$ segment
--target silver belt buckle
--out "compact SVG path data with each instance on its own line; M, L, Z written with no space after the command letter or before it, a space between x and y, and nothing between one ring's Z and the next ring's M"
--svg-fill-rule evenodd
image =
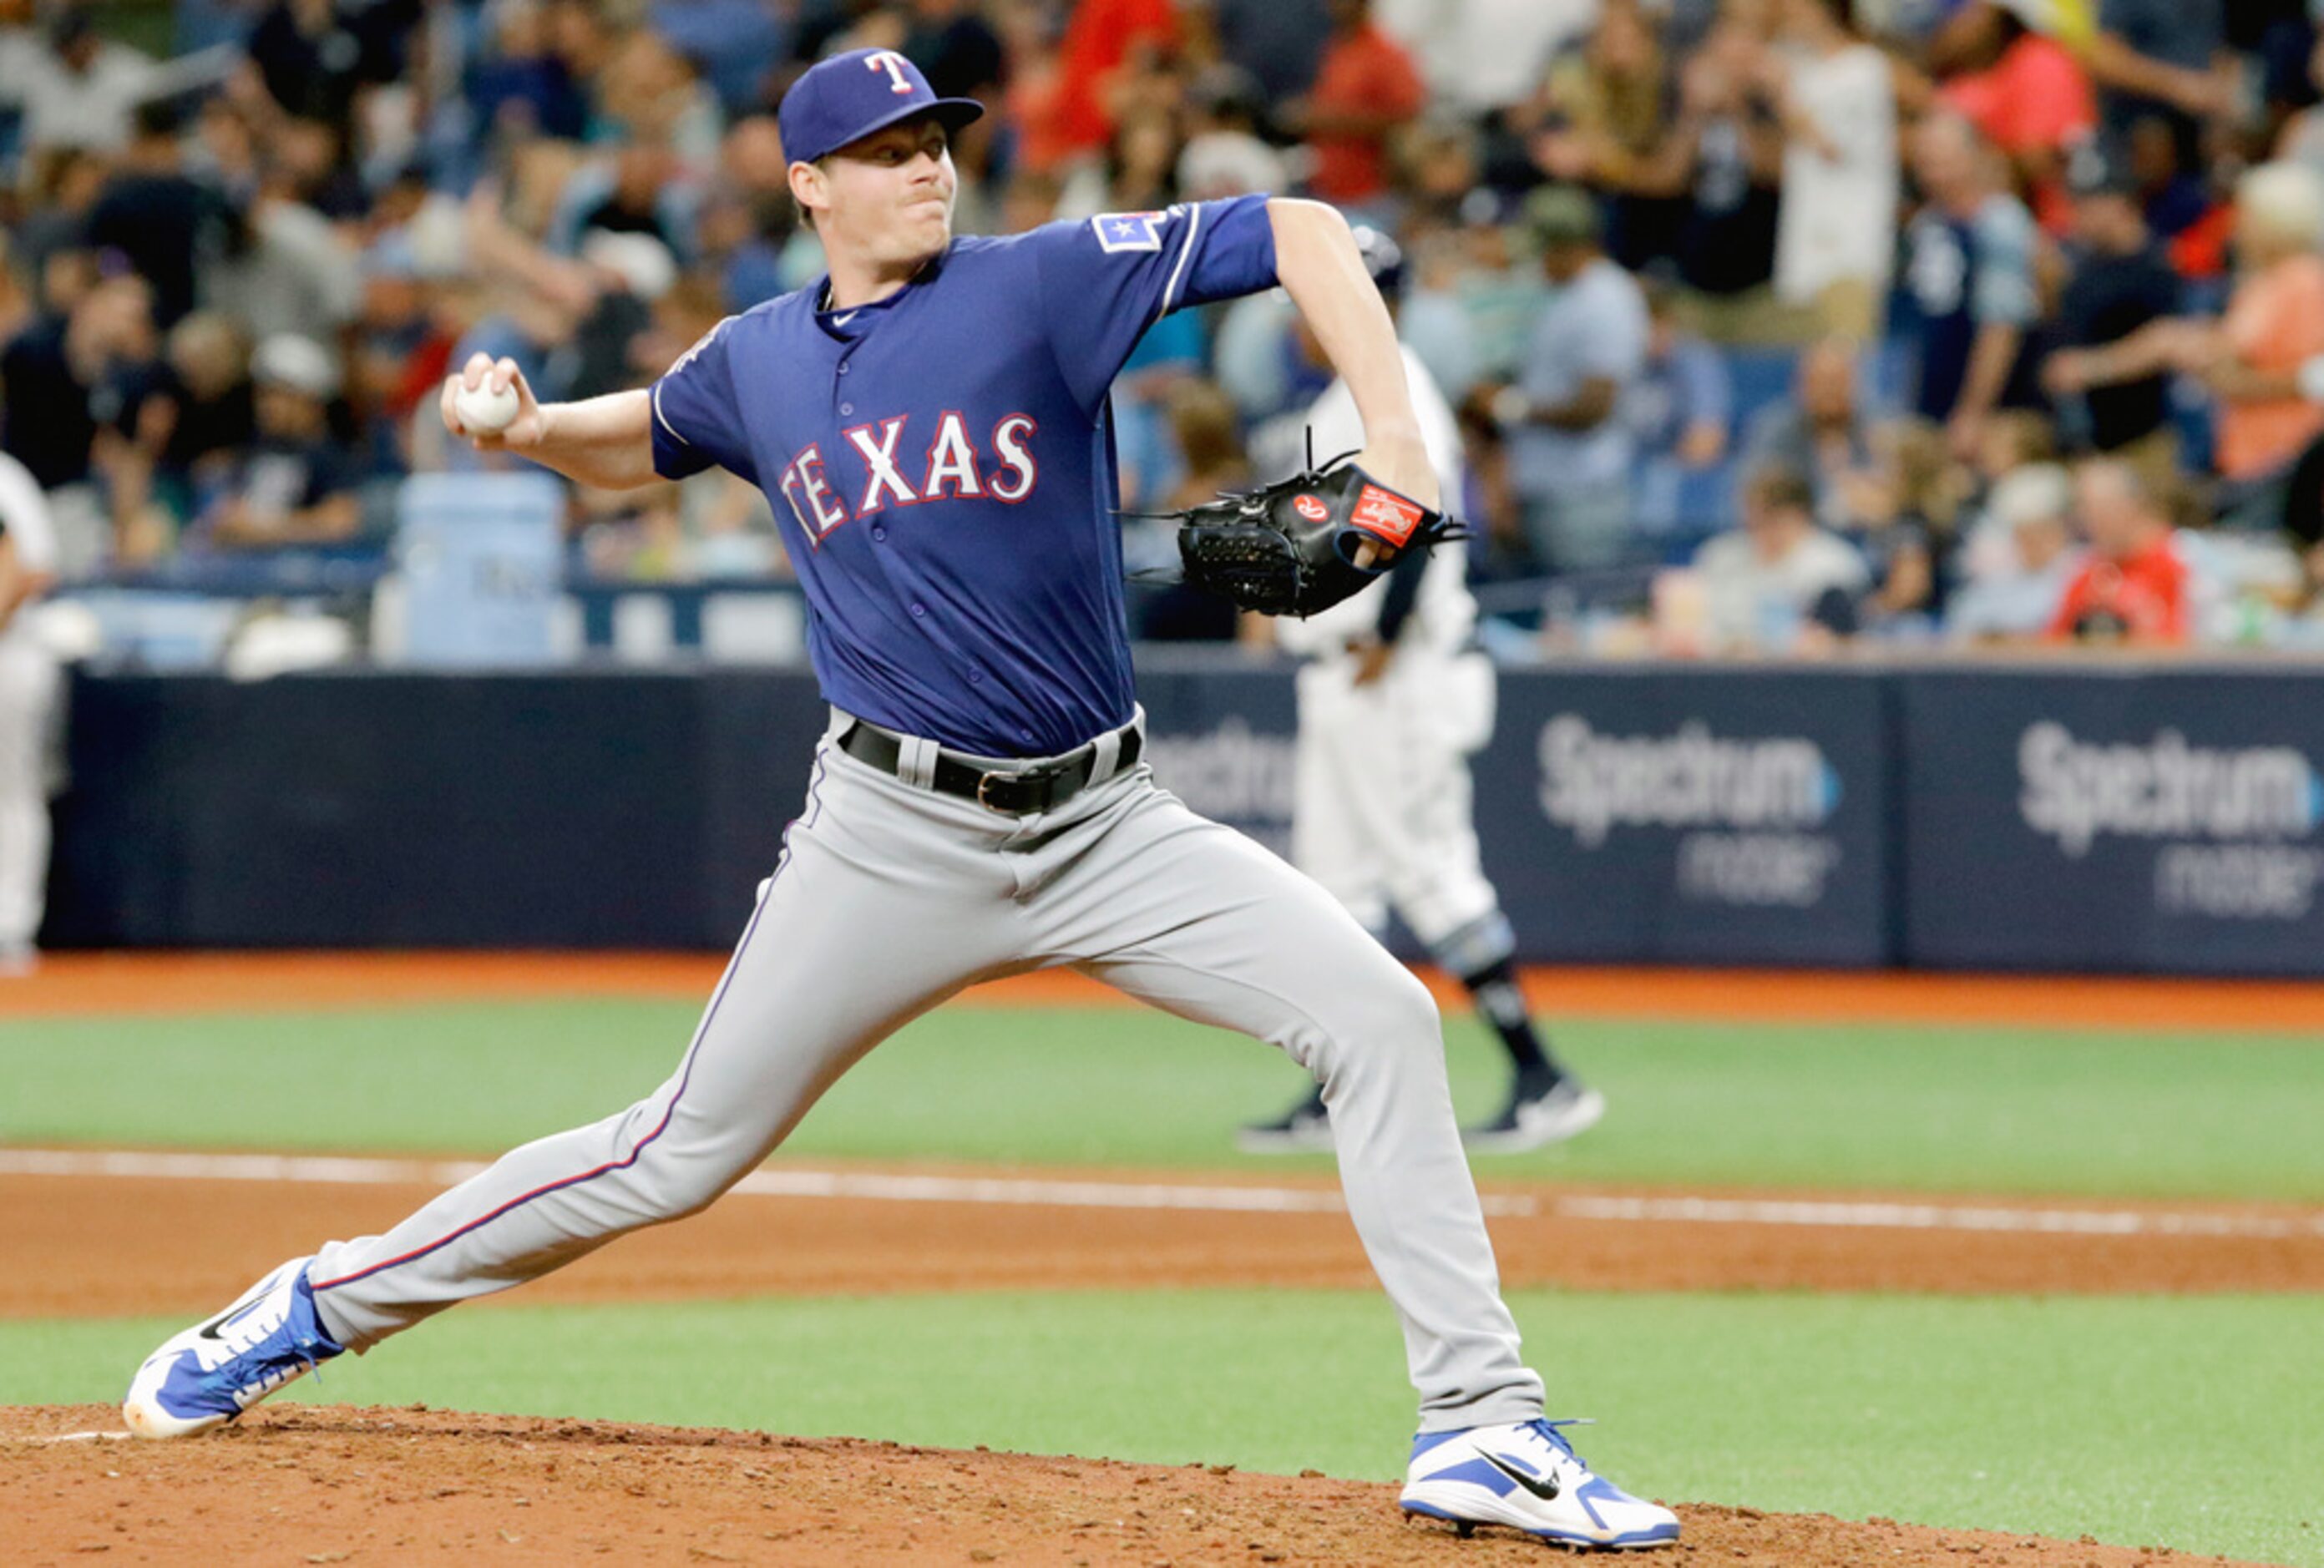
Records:
M994 771L980 775L975 797L977 803L985 809L1005 815L1019 815L1003 807L996 805L987 798L987 789L998 780L1005 784L1014 784L1025 776Z

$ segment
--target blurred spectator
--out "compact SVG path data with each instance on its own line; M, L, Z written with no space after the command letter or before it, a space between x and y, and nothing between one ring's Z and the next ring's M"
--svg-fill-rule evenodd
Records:
M1848 25L1846 0L1784 0L1784 31L1796 53L1784 81L1782 103L1786 132L1775 267L1775 292L1787 304L1813 309L1820 332L1865 343L1878 334L1894 261L1899 179L1895 91L1887 56L1858 37Z
M1831 337L1813 345L1802 355L1795 374L1794 396L1762 408L1746 434L1742 460L1751 469L1773 463L1807 475L1813 493L1815 516L1825 526L1836 526L1847 518L1846 486L1872 467L1871 425L1858 396L1857 346L1849 338Z
M565 183L548 244L566 254L576 254L592 231L647 235L658 240L674 256L687 256L693 252L699 191L684 175L679 160L666 145L632 143L573 171Z
M328 351L312 340L280 334L261 342L253 360L257 438L242 457L232 477L198 521L197 532L213 549L237 549L352 542L361 524L356 462L332 433L329 405L339 391L339 374Z
M1256 81L1233 67L1213 67L1196 78L1190 88L1187 134L1176 171L1176 186L1186 200L1213 200L1242 194L1281 192L1290 180L1283 156L1258 134L1265 115L1265 100Z
M1996 485L1987 504L1986 519L1965 553L1974 565L1971 576L1950 596L1946 613L1947 631L1959 641L2013 641L2037 638L2048 630L2080 564L2072 539L2073 483L2063 467L2045 464L2027 466L2006 476Z
M1469 0L1448 8L1434 0L1380 0L1381 23L1415 54L1434 95L1454 111L1474 117L1494 115L1521 105L1536 88L1544 65L1589 32L1601 0Z
M116 172L106 183L88 217L87 235L90 246L119 251L152 287L156 324L165 331L195 307L198 268L222 252L228 215L215 189L191 179L182 171L177 112L165 104L145 104L135 112L135 135Z
M123 442L158 378L150 288L133 273L97 281L78 296L66 314L38 317L0 352L0 383L6 390L6 415L0 447L22 462L46 493L58 536L57 569L68 580L87 576L110 553L113 530L106 498L97 484L102 457Z
M723 121L716 96L698 77L692 63L650 30L636 28L614 35L604 63L595 75L595 106L603 124L593 127L593 140L668 149L687 169L705 168L716 154Z
M269 164L256 197L227 228L224 254L205 272L200 302L231 315L255 341L284 334L318 340L334 340L358 312L361 287L351 250L327 218L298 198L289 171Z
M341 5L338 0L277 0L260 17L244 44L251 70L270 101L285 115L315 120L328 125L344 139L353 135L355 96L365 84L392 80L401 66L401 36L418 17L419 5L388 0L370 5Z
M1910 620L1924 620L1941 609L1941 562L1950 551L1963 486L1938 428L1924 421L1906 420L1885 424L1874 432L1874 463L1869 471L1851 476L1841 487L1838 535L1856 548L1869 578L1858 609L1858 621L1867 631L1889 628Z
M2084 463L2075 475L2076 509L2090 552L2069 582L2046 631L2051 639L2158 645L2178 645L2189 640L2193 596L2190 569L2175 540L2169 514L2128 465L2105 458Z
M1315 82L1335 23L1329 0L1200 0L1197 9L1207 13L1222 58L1253 79L1268 101L1285 102L1308 92Z
M1667 284L1651 283L1644 290L1650 321L1647 347L1640 375L1623 397L1618 416L1630 430L1637 466L1634 497L1635 524L1641 534L1658 538L1708 525L1690 513L1689 480L1714 469L1726 457L1732 415L1732 387L1726 363L1718 351L1675 318L1674 291Z
M2095 96L2080 60L2043 29L2052 9L2052 0L1969 0L1945 30L1962 69L1943 81L1941 101L1970 121L2010 161L2018 188L2026 192L2036 218L2052 233L2062 232L2070 217L2064 182L2067 155L2091 137L2098 124Z
M1540 267L1554 291L1533 324L1517 383L1493 399L1494 416L1508 429L1514 484L1523 506L1526 541L1537 566L1560 572L1614 566L1629 551L1631 438L1617 410L1643 372L1648 340L1647 311L1637 284L1600 250L1598 211L1587 194L1570 187L1550 187L1536 191L1526 207L1526 227L1541 254Z
M1550 291L1532 239L1519 219L1519 209L1489 189L1480 189L1463 202L1457 259L1445 258L1441 265L1453 273L1451 284L1468 325L1467 344L1474 357L1474 376L1489 380L1515 379L1522 362L1530 330ZM1440 287L1443 274L1433 254L1421 282L1425 288Z
M1771 462L1752 470L1744 483L1741 498L1742 526L1705 541L1693 562L1702 593L1706 649L1715 653L1782 653L1810 649L1857 630L1857 600L1868 586L1864 565L1853 549L1813 522L1813 493L1804 473Z
M970 0L910 0L910 24L900 51L920 67L938 97L966 97L986 101L997 100L1006 76L1005 52L1001 39Z
M2199 245L2215 205L2202 177L2182 165L2170 125L2160 116L2147 115L2133 121L2123 143L2123 154L2142 200L2146 223L2158 238L2173 245L2173 263L2189 277L2214 275L2219 270L2216 261L2178 250L2183 235L2190 245Z
M69 312L81 293L96 281L95 259L86 246L88 218L104 188L109 172L104 159L77 149L47 151L29 160L24 197L31 209L15 226L10 239L11 258L31 284L35 304L58 314Z
M1926 200L1906 227L1903 281L1913 312L1906 329L1920 355L1915 410L1944 425L1954 454L1966 461L1977 452L1985 420L1998 408L2038 401L2024 351L2027 335L2040 311L2033 269L2035 228L2023 204L2000 188L1996 157L1969 123L1948 112L1924 118L1912 137L1914 171Z
M647 13L648 24L669 46L696 64L728 114L742 115L760 105L766 92L770 66L788 54L794 36L793 7L770 5L762 0L653 0ZM943 82L937 92L948 96L962 91L943 40L940 21L927 24L956 7L939 1L918 7L922 26L916 26L905 51L934 78ZM941 78L933 76L939 65L948 73Z
M98 37L88 9L74 5L60 9L50 23L46 48L25 60L17 90L23 114L22 134L24 144L31 149L68 148L113 152L126 145L132 133L134 111L154 83L155 63L136 51Z
M1333 28L1307 96L1283 106L1277 116L1284 128L1303 137L1314 158L1308 183L1315 196L1343 207L1361 207L1377 201L1388 189L1387 142L1392 134L1418 116L1426 101L1426 88L1405 50L1370 19L1370 0L1326 0Z
M1086 162L1067 180L1056 204L1055 217L1082 219L1102 213L1161 210L1177 199L1175 182L1180 151L1174 119L1165 112L1143 108L1127 115L1116 126L1102 162Z
M2306 165L2319 180L2324 180L2324 104L2313 102L2289 115L2282 126L2275 146L2276 158ZM2319 29L2306 64L2307 78L2311 96L2324 88L2324 29Z
M1701 324L1708 335L1722 342L1765 341L1783 335L1766 318L1767 286L1774 274L1784 151L1784 130L1766 84L1773 73L1764 40L1746 25L1724 23L1681 69L1679 112L1662 143L1629 181L1632 193L1689 198L1675 240L1679 276L1697 295Z
M2279 480L2307 444L2324 429L2324 407L2302 395L2298 373L2302 365L2324 354L2324 261L2316 252L2324 233L2324 183L2299 164L2267 164L2248 172L2238 185L2236 208L2237 283L2219 330L2187 340L2182 361L2220 399L2217 461L2221 476L2252 489Z
M2034 409L2004 410L1987 421L1984 437L1973 464L1968 467L1953 466L1965 495L1987 491L2022 466L2059 462L2061 454L2056 424L2043 412Z
M2061 417L2078 429L2080 444L2132 463L2152 486L2169 483L2178 469L2178 440L2170 419L2168 382L2160 365L2137 377L2102 381L2090 373L2105 367L2104 350L2177 311L2181 282L2155 246L2126 169L2093 149L2075 161L2071 268L2058 301L2055 339L2061 346L2044 363L2042 380L2060 404Z
M1649 180L1645 172L1663 143L1671 110L1672 73L1657 30L1634 0L1611 0L1603 7L1585 48L1565 51L1554 60L1533 100L1510 113L1509 122L1525 134L1533 166L1551 178L1591 185L1609 196L1608 253L1628 269L1641 268L1672 254L1689 205L1677 190L1676 176Z
M51 722L61 686L57 662L32 632L25 612L57 581L57 541L41 486L22 464L0 455L0 979L29 973L44 909L50 848L49 798Z
M2305 456L2295 475L2286 510L2284 542L2298 553L2300 569L2298 585L2285 604L2276 640L2283 646L2308 651L2324 650L2324 445L2319 445Z
M153 500L169 513L168 532L193 513L198 497L217 487L226 470L256 438L254 392L250 378L248 344L232 320L217 312L199 311L183 318L167 336L163 383L139 425L137 447L152 466ZM149 533L142 541L138 555L156 555L168 540Z
M407 244L376 245L364 259L362 308L351 337L347 401L365 438L360 443L363 466L369 472L401 472L411 466L408 443L412 415L432 407L449 365L454 337L439 316L429 283L422 277Z
M2216 467L2229 485L2221 505L2253 528L2273 530L2282 512L2282 483L2301 452L2324 428L2324 407L2301 395L2300 367L2324 354L2324 261L2315 250L2324 228L2324 186L2301 164L2272 163L2250 171L2238 187L2236 227L2239 276L2226 318L2219 323L2181 318L2153 322L2106 349L2084 353L2069 361L2069 374L2088 387L2128 383L2176 368L2200 377L2218 401Z
M1638 456L1650 459L1667 459L1692 470L1714 466L1726 456L1732 410L1732 386L1725 361L1715 348L1684 327L1676 316L1674 293L1667 284L1650 283L1642 291L1648 314L1648 340L1640 374L1625 394L1620 415L1632 430Z
M2160 115L2170 128L2180 163L2190 167L2197 160L2203 124L2232 115L2238 106L2239 66L2226 51L2223 0L2099 0L2098 31L2089 53L2090 71L2100 89L2100 109L2107 135L2119 143L2140 117Z
M1111 136L1125 83L1176 39L1177 24L1171 0L1080 0L1071 13L1058 47L1054 95L1041 107L1044 132L1056 137L1059 151L1066 156L1102 150Z
M1463 236L1456 230L1421 228L1414 241L1403 306L1398 317L1399 337L1410 346L1450 400L1465 397L1481 376L1467 310L1462 298L1467 251Z
M462 93L475 139L523 139L536 134L576 141L587 127L587 101L561 56L551 49L546 10L530 0L515 0L494 10L495 46L472 64Z

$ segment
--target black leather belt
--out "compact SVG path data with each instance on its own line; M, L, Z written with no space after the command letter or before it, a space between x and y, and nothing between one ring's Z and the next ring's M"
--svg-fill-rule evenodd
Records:
M1089 785L1097 762L1097 747L1093 742L1054 761L1015 770L988 771L948 752L939 751L931 784L935 790L973 801L999 814L1020 816L1056 809ZM835 742L845 753L888 774L896 775L903 746L896 737L857 720L842 732ZM1121 732L1115 774L1133 766L1142 751L1142 731L1134 724Z

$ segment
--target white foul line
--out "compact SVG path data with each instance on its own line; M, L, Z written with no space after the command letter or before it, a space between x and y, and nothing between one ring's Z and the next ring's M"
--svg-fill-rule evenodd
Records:
M0 1437L0 1441L42 1445L73 1443L130 1440L134 1434L126 1431L91 1431L49 1435Z
M2271 1240L2324 1237L2324 1213L2268 1213L2021 1208L1933 1203L1577 1194L1488 1194L1481 1198L1486 1214L1502 1218L1548 1217L1576 1221L2126 1237L2198 1237ZM782 1167L752 1172L732 1190L762 1196L1130 1210L1301 1213L1343 1213L1342 1196L1324 1189L1148 1182L891 1174ZM18 1149L0 1149L0 1175L359 1185L455 1185L487 1168L475 1161L420 1161L344 1157Z

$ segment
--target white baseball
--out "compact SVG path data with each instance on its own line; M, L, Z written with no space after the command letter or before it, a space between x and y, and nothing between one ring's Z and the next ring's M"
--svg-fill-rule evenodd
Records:
M454 409L465 429L475 433L493 434L505 429L518 415L521 403L513 383L495 392L488 380L484 385L472 389L463 386L455 395Z

